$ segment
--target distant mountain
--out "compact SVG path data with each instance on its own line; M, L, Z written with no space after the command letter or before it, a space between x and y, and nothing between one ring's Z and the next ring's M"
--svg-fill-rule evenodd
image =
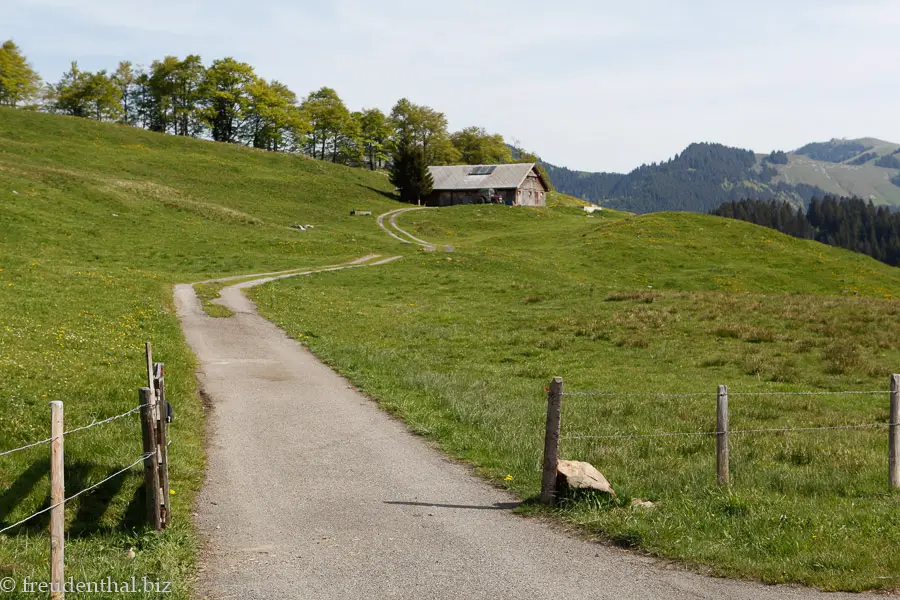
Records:
M554 185L559 191L605 206L641 213L669 210L707 212L730 200L751 199L763 200L782 199L797 205L808 202L814 196L856 196L879 204L900 205L900 145L872 138L837 140L808 144L792 152L775 151L767 155L755 154L751 151L710 143L691 144L681 153L664 163L644 165L627 174L581 172L543 163Z

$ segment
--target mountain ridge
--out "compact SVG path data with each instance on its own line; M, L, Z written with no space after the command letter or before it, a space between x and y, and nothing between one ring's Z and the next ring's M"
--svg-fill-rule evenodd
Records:
M693 143L667 161L642 165L628 173L594 172L577 171L542 162L558 191L604 206L641 213L665 210L707 212L728 201L745 199L782 200L798 206L808 203L811 198L824 196L857 197L879 204L900 206L900 144L871 137L854 139L834 138L826 142L813 142L787 152L776 150L768 154L707 142Z

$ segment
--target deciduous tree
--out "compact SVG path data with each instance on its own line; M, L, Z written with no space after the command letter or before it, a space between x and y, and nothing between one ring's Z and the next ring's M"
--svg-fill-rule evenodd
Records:
M248 123L250 142L254 147L275 151L294 149L298 141L309 132L309 125L303 112L297 104L297 97L287 86L277 81L267 82L261 78L248 87L251 99L248 111L250 116Z
M16 44L11 39L0 45L0 105L14 107L28 102L37 96L41 83L40 78L28 62Z
M337 162L342 150L339 146L347 130L352 127L355 123L349 111L333 88L324 87L308 95L303 103L302 107L310 125L310 131L307 144L307 154L315 158Z
M56 84L51 86L48 95L50 110L73 116L91 118L103 121L118 119L121 113L119 93L117 85L105 70L94 73L80 70L76 62L72 61L70 68Z
M136 80L137 76L130 61L121 61L112 76L113 81L118 91L121 110L121 118L122 122L133 126L137 120L137 111L135 110L134 97Z
M206 72L204 87L204 119L209 126L213 140L234 143L240 142L245 132L245 126L250 116L248 109L251 102L250 88L258 80L250 64L237 61L231 57L214 61Z
M426 163L432 165L453 164L459 161L459 153L450 141L447 129L447 121L444 114L429 107L417 105L402 97L391 110L391 118L394 128L394 138L393 149L395 153L401 146L407 143L411 143L418 146L422 149Z
M451 142L460 155L460 161L465 164L484 164L507 163L512 162L512 156L509 148L500 134L489 135L484 128L472 126L450 135Z
M365 157L366 166L371 170L379 169L385 164L389 157L388 153L392 130L391 123L384 113L378 109L365 109L362 111L353 113L354 119L358 122L361 136L362 150Z

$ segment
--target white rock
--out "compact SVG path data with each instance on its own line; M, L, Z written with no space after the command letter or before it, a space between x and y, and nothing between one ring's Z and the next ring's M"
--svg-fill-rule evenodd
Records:
M615 492L603 474L588 462L561 460L558 464L557 491L563 491L567 488L572 489L590 489L606 493L615 497Z

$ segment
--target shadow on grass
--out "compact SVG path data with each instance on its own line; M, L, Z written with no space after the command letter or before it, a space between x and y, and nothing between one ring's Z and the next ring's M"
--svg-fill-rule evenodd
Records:
M79 538L112 531L137 529L146 523L146 503L142 486L138 486L122 517L115 526L101 524L115 497L121 492L130 477L139 478L139 473L126 472L107 481L70 502L77 505L75 517L66 527L67 537ZM49 477L47 460L37 460L30 465L13 483L0 494L0 529L16 522L10 516L14 509L30 495L41 480ZM70 496L90 486L93 482L105 479L124 468L120 466L109 467L103 474L90 476L97 466L87 463L74 463L65 467L65 483L66 495ZM5 535L32 534L46 531L49 525L49 511L32 518ZM51 504L49 494L34 512L47 509Z
M384 504L427 507L432 507L456 509L485 510L512 510L519 506L519 502L499 502L492 505L465 505L419 502L391 501L384 501Z
M48 476L48 460L40 460L35 461L19 475L15 481L0 494L0 529L4 528L16 521L9 517L13 511L23 500L29 496L40 481ZM46 528L49 521L48 515L41 515L24 524L20 528L30 527L34 528ZM50 505L48 497L38 510L44 509ZM7 535L14 535L16 530L7 531ZM32 525L33 521L37 524Z
M399 201L399 196L396 195L390 192L387 192L367 185L361 184L356 184L360 187L369 191L374 192L390 200Z

